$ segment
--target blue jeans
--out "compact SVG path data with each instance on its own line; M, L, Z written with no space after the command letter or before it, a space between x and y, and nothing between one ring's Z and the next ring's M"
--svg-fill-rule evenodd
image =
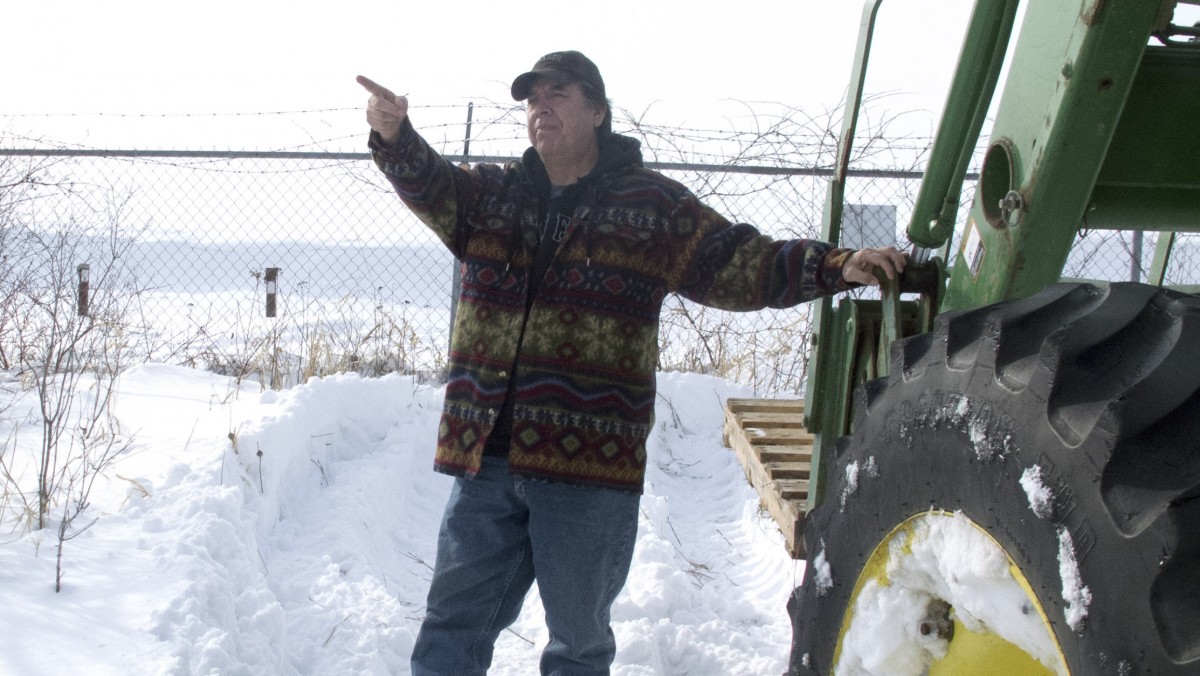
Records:
M541 673L546 676L608 674L617 649L610 623L610 608L628 576L635 539L640 496L629 492L548 482L510 476L505 458L486 456L477 478L456 480L441 523L435 567L427 604L427 613L414 646L411 665L413 676L473 676L485 674L491 663L494 643L501 632L517 619L526 594L536 579L543 604L550 640L541 657Z

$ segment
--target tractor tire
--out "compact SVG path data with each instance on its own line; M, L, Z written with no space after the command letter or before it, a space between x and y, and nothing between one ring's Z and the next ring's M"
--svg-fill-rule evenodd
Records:
M871 584L863 573L873 562L911 555L915 535L904 527L925 515L963 517L1002 551L1030 601L998 609L998 617L1037 614L1056 655L1040 661L1046 672L1088 676L1148 674L1200 674L1200 358L1200 298L1140 284L1056 284L1031 297L938 316L933 332L896 342L891 351L891 374L857 390L853 435L839 441L823 504L807 515L805 537L809 559L802 582L788 602L794 633L788 674L1007 673L1002 671L961 669L937 672L937 660L957 640L951 631L930 633L928 626L898 628L926 646L927 664L915 666L876 654L877 671L842 655L856 615L876 614L875 627L908 622L937 606L962 619L961 599L924 598L929 607L903 612L894 606L854 606L867 589L896 584L896 572L888 568ZM975 618L974 631L998 631ZM931 582L929 588L944 589L956 579Z

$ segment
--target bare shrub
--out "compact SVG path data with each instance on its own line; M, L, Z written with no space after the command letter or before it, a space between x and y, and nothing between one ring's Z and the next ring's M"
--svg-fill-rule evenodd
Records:
M128 321L139 292L121 268L122 258L133 240L121 232L123 200L114 191L83 189L64 179L55 179L49 165L36 167L0 165L0 229L2 236L4 269L0 279L0 344L8 369L14 369L32 401L28 418L36 427L36 443L22 444L19 426L14 425L0 453L4 524L15 531L54 529L58 541L56 589L62 586L62 550L66 542L88 528L80 519L89 506L92 488L132 442L122 431L112 409L118 376L129 360L139 328ZM56 200L55 219L37 222L19 207L23 202L45 198ZM24 402L20 394L9 401Z

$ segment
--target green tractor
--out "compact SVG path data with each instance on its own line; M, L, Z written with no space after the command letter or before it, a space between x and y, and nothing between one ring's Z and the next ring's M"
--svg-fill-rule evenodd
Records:
M977 0L908 230L913 262L902 280L883 284L877 299L826 300L815 308L809 384L804 402L729 401L726 435L783 531L793 556L807 560L802 584L788 602L794 628L789 674L977 675L1058 674L1089 675L1200 674L1200 300L1193 289L1163 285L1177 234L1200 231L1200 29L1180 19L1197 0L1030 0L1010 55L1018 0ZM1081 229L1156 233L1157 249L1143 283L1063 280L1064 265ZM825 207L824 237L838 242L846 171L879 0L865 6L838 162ZM994 114L966 222L957 218L965 178L989 110ZM1008 58L998 109L990 108Z

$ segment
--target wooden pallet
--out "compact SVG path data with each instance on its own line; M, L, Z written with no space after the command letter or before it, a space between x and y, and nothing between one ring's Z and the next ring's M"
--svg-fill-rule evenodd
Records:
M726 401L723 441L737 456L751 484L759 494L763 507L770 513L783 533L789 553L795 559L806 558L802 530L809 485L813 439L803 425L804 401L798 400L746 399L732 398Z

